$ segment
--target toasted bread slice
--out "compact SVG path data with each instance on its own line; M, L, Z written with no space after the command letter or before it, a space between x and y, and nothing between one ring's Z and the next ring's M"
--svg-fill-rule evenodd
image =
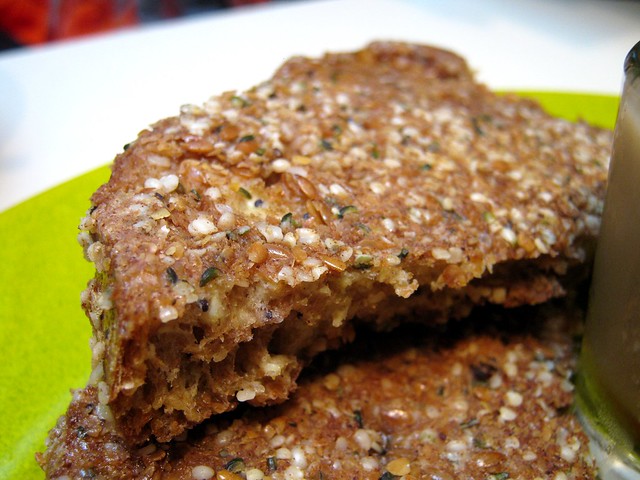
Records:
M207 479L212 478L251 479L317 478L377 480L381 478L430 479L485 478L596 478L593 462L589 455L588 440L571 410L573 387L570 380L575 366L573 335L581 317L579 310L552 308L548 305L499 312L483 311L459 323L450 322L443 330L404 325L388 335L359 332L355 343L342 352L317 358L302 376L300 386L287 403L274 407L245 409L215 418L169 444L148 443L139 448L128 447L103 417L95 385L76 392L69 411L52 432L48 451L39 458L49 478L80 478L83 471L99 478Z
M115 159L111 179L94 194L80 237L98 272L82 298L94 328L92 383L113 415L121 435L134 445L153 437L164 442L213 415L234 409L238 404L265 405L284 401L295 388L300 369L319 353L352 339L356 320L386 328L417 312L426 323L467 315L473 306L489 302L509 306L539 303L558 296L586 271L599 224L612 133L551 117L532 101L493 93L475 81L465 62L454 54L432 47L394 43L374 43L360 52L288 60L270 80L243 93L231 92L212 98L201 107L185 105L177 117L162 120L146 130Z

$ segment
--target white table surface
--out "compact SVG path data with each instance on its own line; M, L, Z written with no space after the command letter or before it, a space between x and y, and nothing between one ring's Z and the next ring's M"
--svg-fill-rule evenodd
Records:
M617 94L622 82L622 62L627 52L640 38L640 2L608 0L308 0L245 7L148 25L129 30L38 47L0 53L0 211L60 183L106 163L152 121L176 114L181 104L202 102L212 95L226 90L247 88L269 77L285 59L295 54L311 55L356 49L375 39L389 39L428 43L452 49L465 56L483 82L496 89L545 90Z

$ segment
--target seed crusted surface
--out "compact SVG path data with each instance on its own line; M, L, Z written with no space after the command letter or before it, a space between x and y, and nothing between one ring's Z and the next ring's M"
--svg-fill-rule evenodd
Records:
M547 306L498 312L485 310L466 321L435 330L406 325L390 335L361 332L353 345L346 350L317 358L300 382L300 387L289 401L277 407L247 409L212 420L167 444L151 442L136 448L127 447L108 421L101 418L95 386L76 392L71 407L50 436L48 452L40 458L49 478L81 478L80 472L102 478L205 479L287 480L300 478L365 479L543 479L556 480L596 478L593 462L588 453L588 440L570 409L574 390L570 380L575 366L574 339L582 315L579 310Z
M165 442L214 414L231 410L241 403L263 405L286 400L303 365L318 353L352 339L354 318L386 326L418 310L427 322L468 314L472 306L488 302L510 306L537 303L562 294L576 266L590 259L590 245L599 227L611 134L582 123L575 124L550 117L533 102L510 96L497 96L475 82L463 59L451 53L426 46L379 42L351 54L328 54L321 59L292 58L268 81L245 92L227 92L199 106L184 106L177 117L162 120L143 132L115 159L111 180L93 195L93 207L83 222L80 240L97 271L82 300L94 327L92 384L99 390L122 435L131 443L142 444L152 436Z

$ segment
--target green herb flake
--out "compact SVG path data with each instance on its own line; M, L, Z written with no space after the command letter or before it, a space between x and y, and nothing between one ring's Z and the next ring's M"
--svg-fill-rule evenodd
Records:
M373 256L366 254L360 254L362 255L358 255L355 259L354 267L358 269L368 269L372 267L373 265Z
M473 438L472 442L474 447L481 449L485 449L489 447L483 437L473 437Z
M408 256L409 252L409 250L408 249L403 247L400 252L397 256L402 260Z
M363 422L362 413L360 410L356 410L353 412L354 418L354 419L359 428L363 428Z
M249 200L252 199L252 196L250 192L244 188L243 187L239 187L238 192L242 195L247 199Z
M242 108L246 107L250 105L250 102L244 98L239 96L232 96L231 101L232 105Z
M479 420L477 418L473 418L469 420L460 424L460 427L463 429L467 429L471 427L475 426L479 424Z
M484 211L482 214L483 220L487 223L491 223L495 221L495 217L493 213L489 211Z
M244 460L242 458L236 457L226 463L224 468L230 472L235 473L240 473L244 472L246 468Z
M432 169L432 165L430 164L425 164L420 167L420 170L425 171L430 171Z
M428 151L432 153L436 153L440 151L441 147L439 142L435 141L428 145L427 150Z
M277 470L277 462L276 457L268 457L266 461L267 465L267 468L268 472L273 472Z
M323 139L322 139L320 143L321 147L326 151L331 151L333 150L333 146L329 140Z
M476 117L472 117L471 121L474 129L475 133L480 136L484 136L486 133L482 126L482 122L487 123L492 122L492 116L484 114Z
M371 233L371 229L366 224L359 222L355 224L357 228L361 230L366 233L366 234Z
M239 139L239 143L243 143L250 142L254 140L255 140L255 136L253 134L249 134L244 136Z
M342 128L339 125L335 124L332 127L332 131L335 137L339 136L342 132Z
M166 270L166 274L168 279L169 279L170 283L175 285L178 281L178 277L175 271L172 267L168 267Z
M296 228L300 226L300 224L296 221L291 212L289 212L283 216L279 224L283 227L292 226L290 227Z
M213 280L217 278L220 274L221 273L219 269L215 267L208 267L203 273L200 279L199 286L202 287L206 285Z
M266 152L266 149L261 147L257 149L256 150L254 153L259 156L263 156Z
M123 146L123 151L125 151L129 149L131 145L131 143L128 143Z
M197 190L194 188L195 189L191 189L191 193L193 194L195 199L199 202L201 199L201 197Z
M490 480L505 480L509 478L510 478L509 473L507 472L498 472L500 473L495 473L488 476L487 478Z
M378 145L374 143L372 146L371 156L375 159L379 159L380 157L380 153L378 147Z
M358 211L357 207L352 205L349 205L339 208L337 216L339 219L343 219L345 215L349 214L350 213L357 213Z

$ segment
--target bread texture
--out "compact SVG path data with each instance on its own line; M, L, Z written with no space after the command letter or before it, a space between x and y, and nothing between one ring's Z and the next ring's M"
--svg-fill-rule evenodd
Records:
M100 412L97 387L91 386L76 392L69 410L52 432L48 450L40 459L48 478L193 479L274 480L298 478L315 479L488 479L597 479L587 439L571 409L575 360L574 335L580 331L581 310L548 305L508 310L482 309L459 323L450 321L445 327L429 328L405 324L389 335L359 331L355 342L343 350L319 355L301 376L299 387L288 402L274 407L246 408L215 418L167 444L151 442L134 449L126 444Z
M244 403L259 406L282 402L294 391L300 370L317 354L352 340L359 322L387 330L410 316L431 324L468 315L474 306L489 303L510 307L540 303L561 295L586 274L599 225L612 132L551 117L532 101L509 95L496 95L477 82L463 59L451 52L420 45L378 41L357 52L288 60L269 80L245 92L226 92L199 106L182 106L179 116L162 120L145 130L115 158L111 179L92 196L92 207L82 224L80 237L88 259L95 263L96 275L83 295L83 305L93 325L93 372L85 395L97 396L105 417L113 417L119 435L130 445L144 445L150 438L165 443L215 414L225 413Z

